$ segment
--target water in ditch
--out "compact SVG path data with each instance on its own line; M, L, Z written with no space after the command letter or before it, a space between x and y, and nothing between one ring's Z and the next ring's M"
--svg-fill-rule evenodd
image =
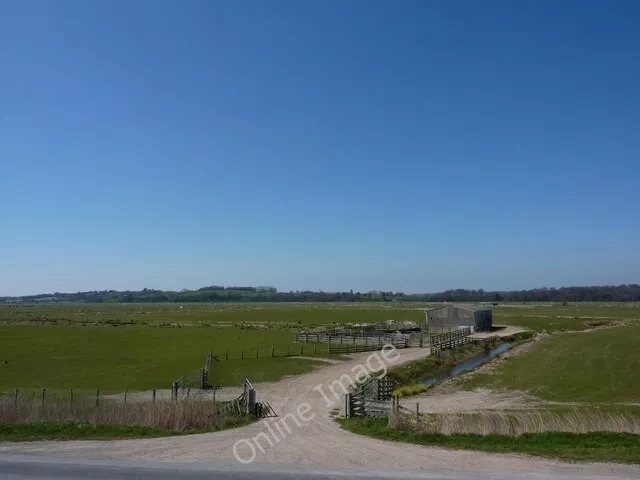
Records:
M508 350L513 345L510 343L504 343L496 347L484 352L461 363L456 365L449 371L439 375L426 378L419 383L430 386L455 376L465 371L470 370L483 363Z

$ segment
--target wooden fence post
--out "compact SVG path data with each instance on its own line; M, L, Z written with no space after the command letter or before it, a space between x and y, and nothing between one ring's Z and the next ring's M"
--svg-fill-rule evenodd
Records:
M228 360L228 348L226 348L225 353L225 360Z
M98 388L96 391L96 399L95 403L97 407L99 404L99 395L100 391Z
M155 405L156 397L156 390L154 387L152 394L152 403L154 403ZM172 392L173 394L173 389Z
M124 402L126 405L127 401L127 397L128 391L129 390L125 389L124 396Z
M46 396L46 388L43 388L42 391L42 405L44 408Z
M19 388L17 388L15 389L14 400L14 405L17 406L19 397Z
M242 347L241 349L241 359L245 358L244 357L244 351Z
M418 424L419 420L419 404L420 403L416 402L416 421Z
M190 386L187 390L187 400L188 400L190 396L190 391L191 389Z
M74 396L73 395L73 389L70 389L70 405L73 405Z
M274 347L272 344L271 353L271 357L274 357Z

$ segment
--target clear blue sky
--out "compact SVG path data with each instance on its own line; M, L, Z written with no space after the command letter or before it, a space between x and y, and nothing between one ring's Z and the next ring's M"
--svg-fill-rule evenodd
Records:
M60 1L3 0L0 6L0 295L101 289L194 288L212 284L272 285L282 289L437 291L449 288L517 289L544 286L637 283L640 278L640 3L633 1L254 1Z

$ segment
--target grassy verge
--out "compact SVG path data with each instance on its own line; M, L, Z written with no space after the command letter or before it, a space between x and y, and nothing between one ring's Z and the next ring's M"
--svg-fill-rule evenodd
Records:
M551 432L536 434L528 434L515 437L503 435L480 435L458 434L452 435L411 433L396 430L388 426L388 420L384 418L353 418L351 419L337 419L342 427L352 432L381 439L401 442L461 449L479 450L488 452L515 453L552 457L568 460L580 460L635 463L640 463L640 435L601 432L582 434L574 434L558 432Z
M628 326L581 333L570 333L551 336L536 343L532 351L505 360L490 373L475 376L465 381L462 386L468 389L483 387L527 391L546 400L576 402L637 402L640 397L640 358L638 346L640 335L640 324L635 323Z
M398 396L396 397L402 398L417 395L426 392L429 388L429 386L422 384L414 384L412 385L408 385L397 388L393 391L393 395Z
M17 441L62 440L94 439L99 440L131 438L148 438L209 432L246 425L253 419L249 417L235 417L229 419L213 428L187 431L151 427L139 425L107 424L95 424L79 421L57 421L53 420L17 423L0 422L0 442Z

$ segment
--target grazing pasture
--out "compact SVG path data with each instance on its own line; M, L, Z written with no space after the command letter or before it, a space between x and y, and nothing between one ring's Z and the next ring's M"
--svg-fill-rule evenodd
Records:
M566 333L550 336L541 340L534 345L531 351L505 360L489 373L472 376L464 384L465 388L471 389L481 387L526 391L545 400L576 402L640 402L640 322L633 322L626 326L602 329L586 332Z
M319 364L313 360L285 358L286 353L300 353L306 357L326 355L326 345L294 344L296 330L350 323L373 323L386 320L409 320L420 322L424 320L424 310L433 305L414 303L381 302L346 304L342 303L232 304L131 304L0 304L0 392L21 388L76 389L93 393L97 387L106 392L168 388L174 379L200 368L208 351L213 350L217 359L210 382L222 385L236 385L248 376L256 382L273 380L307 371ZM586 303L573 305L549 304L513 304L497 306L494 310L494 323L518 325L547 332L584 329L594 324L640 319L640 307L637 303L621 304ZM276 356L270 357L272 346ZM241 348L245 358L240 360ZM257 348L260 358L255 359Z

